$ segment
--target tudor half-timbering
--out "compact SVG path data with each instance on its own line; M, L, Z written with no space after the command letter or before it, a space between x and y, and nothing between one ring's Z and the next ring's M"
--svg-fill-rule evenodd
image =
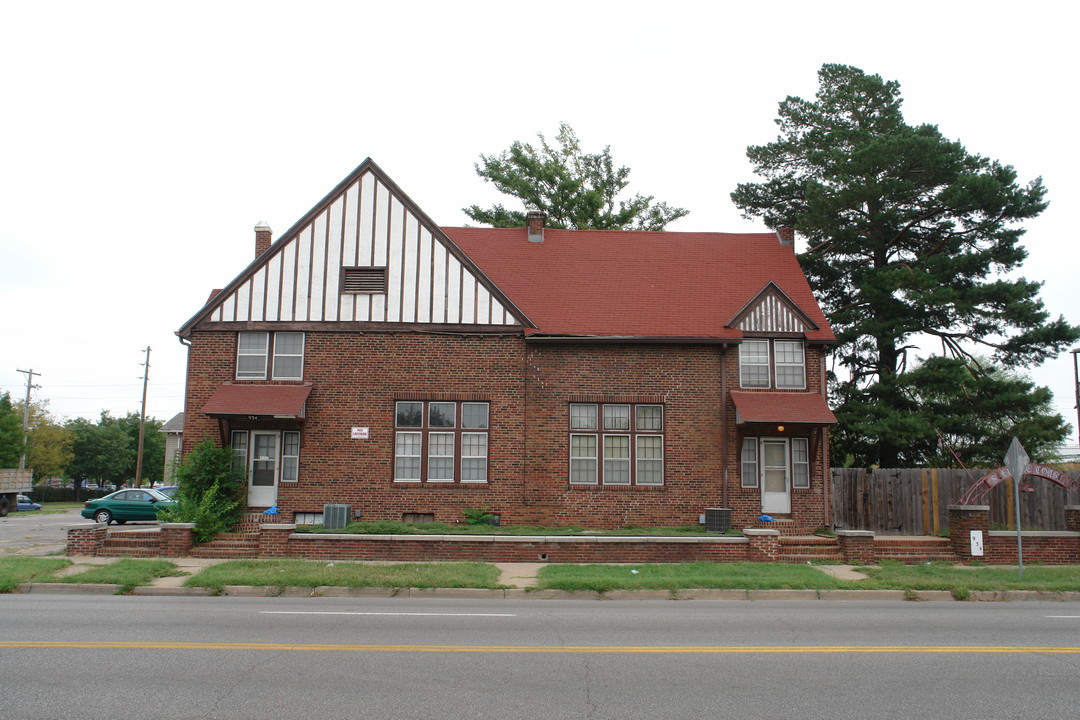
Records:
M254 510L276 505L285 520L317 521L326 503L346 504L363 519L460 521L463 509L487 507L506 523L555 523L603 527L696 524L707 508L731 507L735 526L755 525L763 512L799 531L827 523L828 425L835 421L825 402L823 352L834 338L794 257L791 235L556 230L543 227L543 215L531 213L528 228L439 228L369 159L274 243L266 226L256 226L256 259L177 332L189 347L184 450L207 436L232 449L249 477L248 503Z

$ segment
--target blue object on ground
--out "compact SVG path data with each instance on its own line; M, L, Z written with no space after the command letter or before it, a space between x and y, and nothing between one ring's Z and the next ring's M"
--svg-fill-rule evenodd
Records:
M764 522L773 522L774 518L768 515L761 515L758 519Z
M274 515L280 514L276 505L269 508L261 514Z

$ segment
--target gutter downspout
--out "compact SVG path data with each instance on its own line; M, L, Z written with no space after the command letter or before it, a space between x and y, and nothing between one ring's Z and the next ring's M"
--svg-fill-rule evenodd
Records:
M726 379L727 351L728 346L725 342L721 347L721 416L722 438L722 472L723 480L722 495L723 507L730 508L728 482L729 471L728 464L729 444L727 418L727 407L728 395Z
M829 462L828 425L823 425L818 428L822 439L821 445L822 451L822 463L824 527L832 529L830 496L831 480L831 470ZM827 400L827 377L825 367L824 347L822 347L820 369L820 387L823 397Z

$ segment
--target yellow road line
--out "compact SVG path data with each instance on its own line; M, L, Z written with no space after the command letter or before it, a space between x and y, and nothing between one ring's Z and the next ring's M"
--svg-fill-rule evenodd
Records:
M913 653L996 654L1009 653L1080 654L1080 647L1032 646L510 646L488 645L408 645L328 644L172 642L60 641L0 641L0 648L68 648L101 649L252 650L277 651L398 652L486 653L595 653L640 654L670 653L683 654L745 654L750 653L773 654L825 653Z

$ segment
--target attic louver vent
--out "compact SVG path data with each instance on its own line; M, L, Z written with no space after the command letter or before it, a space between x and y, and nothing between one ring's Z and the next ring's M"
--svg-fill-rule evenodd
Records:
M366 294L378 294L387 292L386 268L382 267L342 267L341 292L345 293Z

